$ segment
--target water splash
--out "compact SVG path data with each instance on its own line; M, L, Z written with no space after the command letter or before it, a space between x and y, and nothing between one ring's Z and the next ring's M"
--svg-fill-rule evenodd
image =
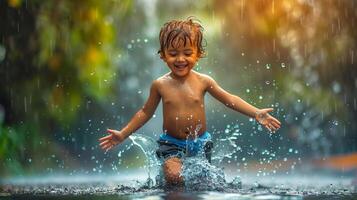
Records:
M210 164L204 157L200 156L193 157L187 157L183 159L182 175L184 178L185 185L185 189L190 190L197 191L210 190L219 191L223 191L227 187L227 183L225 179L225 175L222 169Z
M132 143L129 145L123 150L118 152L119 162L121 165L121 161L122 153L130 149L134 146L138 146L143 153L146 159L146 163L144 167L147 170L148 176L147 182L143 184L147 186L147 187L151 187L154 186L152 177L156 176L160 172L158 171L161 167L161 164L156 157L156 151L158 147L158 146L155 140L147 136L145 136L141 134L134 134L130 136L129 137L129 138Z
M217 143L221 148L223 150L217 152L217 155L212 156L215 164L209 164L203 151L194 156L190 155L190 156L185 155L182 159L182 175L184 178L185 186L185 190L190 191L201 191L205 190L216 191L222 191L228 187L237 189L241 187L241 182L239 177L234 178L232 182L228 183L225 178L223 168L219 167L224 158L231 158L234 153L239 150L233 140L237 139L237 129L230 138L222 139ZM121 159L122 153L130 149L134 146L138 146L144 154L146 159L146 163L144 167L147 170L148 176L147 180L140 185L145 188L164 187L165 183L162 167L162 163L156 156L156 150L158 149L158 145L156 141L150 137L139 134L135 134L129 137L129 138L132 143L123 150L118 153L118 157ZM199 130L201 129L202 125L198 125L196 128L192 139L197 140ZM152 177L155 177L155 185Z

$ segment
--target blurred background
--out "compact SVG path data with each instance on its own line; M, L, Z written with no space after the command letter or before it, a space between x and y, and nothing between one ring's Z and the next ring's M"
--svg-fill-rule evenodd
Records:
M118 152L128 147L130 141L105 154L98 146L98 138L104 136L106 128L120 129L145 102L151 82L169 70L156 54L159 48L158 33L164 23L173 19L185 19L193 15L203 24L207 56L199 61L196 71L211 75L224 88L260 108L274 107L273 113L283 124L280 130L272 135L249 118L228 109L210 96L206 95L206 108L208 131L212 133L218 149L225 149L225 153L233 152L223 163L240 172L255 171L259 174L292 173L296 170L332 170L354 174L357 167L357 89L357 2L349 0L242 0L227 1L211 0L206 1L160 0L90 0L86 1L72 0L45 1L35 0L0 0L0 177L64 174L74 175L83 174L120 174L122 170L139 169L145 165L145 156L138 147L122 152L122 158L119 163ZM162 131L162 110L160 105L153 118L137 132L156 139ZM228 137L231 146L219 145Z

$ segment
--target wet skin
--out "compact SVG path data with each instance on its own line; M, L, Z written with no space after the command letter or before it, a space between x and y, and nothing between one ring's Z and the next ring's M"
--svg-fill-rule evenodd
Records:
M249 104L237 96L230 94L219 86L214 79L208 76L192 70L200 56L195 46L192 46L188 41L184 46L183 42L178 41L177 47L170 47L164 51L161 55L162 60L166 63L170 70L170 73L164 75L153 82L150 89L150 94L146 103L134 116L126 126L120 131L108 129L108 135L99 139L101 148L107 151L125 140L128 136L134 132L147 122L153 115L161 99L163 103L163 132L179 139L186 139L195 135L199 136L206 131L206 122L204 104L204 96L207 92L223 104L232 109L254 118L270 131L275 131L280 128L280 122L267 113L273 110L273 108L259 109ZM179 158L170 158L164 162L164 171L167 182L173 184L180 184L183 180L180 174L182 164Z
M158 80L157 89L162 99L163 105L163 131L176 138L185 139L191 135L197 134L200 135L206 131L206 122L204 104L204 96L207 90L207 83L204 81L202 76L196 72L191 71L189 75L183 80L176 79L172 74L168 74Z

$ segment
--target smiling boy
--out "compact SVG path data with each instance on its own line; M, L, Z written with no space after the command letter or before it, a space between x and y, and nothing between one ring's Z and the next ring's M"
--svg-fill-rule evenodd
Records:
M160 48L159 53L161 58L169 68L170 72L153 81L150 90L150 94L145 104L134 116L121 131L108 129L108 135L99 139L101 148L107 151L122 142L134 132L146 123L153 115L160 101L162 100L163 110L163 132L158 140L159 148L157 151L157 156L163 159L163 169L166 182L175 185L184 183L181 174L181 170L182 164L181 159L184 155L189 156L197 155L200 152L205 152L207 160L210 160L210 151L212 147L211 136L206 130L206 120L205 113L204 96L207 92L223 104L232 109L255 119L270 131L275 131L280 128L280 122L267 113L273 110L273 108L259 109L246 102L239 97L231 94L220 87L212 77L198 72L193 69L197 62L204 54L204 50L202 46L203 34L203 29L201 25L190 18L182 21L174 20L167 23L161 29L159 38L160 42Z

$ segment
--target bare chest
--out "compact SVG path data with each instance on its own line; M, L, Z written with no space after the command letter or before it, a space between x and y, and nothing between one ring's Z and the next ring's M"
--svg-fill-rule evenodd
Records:
M203 104L204 94L205 93L204 89L201 85L197 84L191 84L186 83L182 84L172 84L166 85L166 86L161 93L163 104L167 106L180 106L178 107L185 106L201 105Z

